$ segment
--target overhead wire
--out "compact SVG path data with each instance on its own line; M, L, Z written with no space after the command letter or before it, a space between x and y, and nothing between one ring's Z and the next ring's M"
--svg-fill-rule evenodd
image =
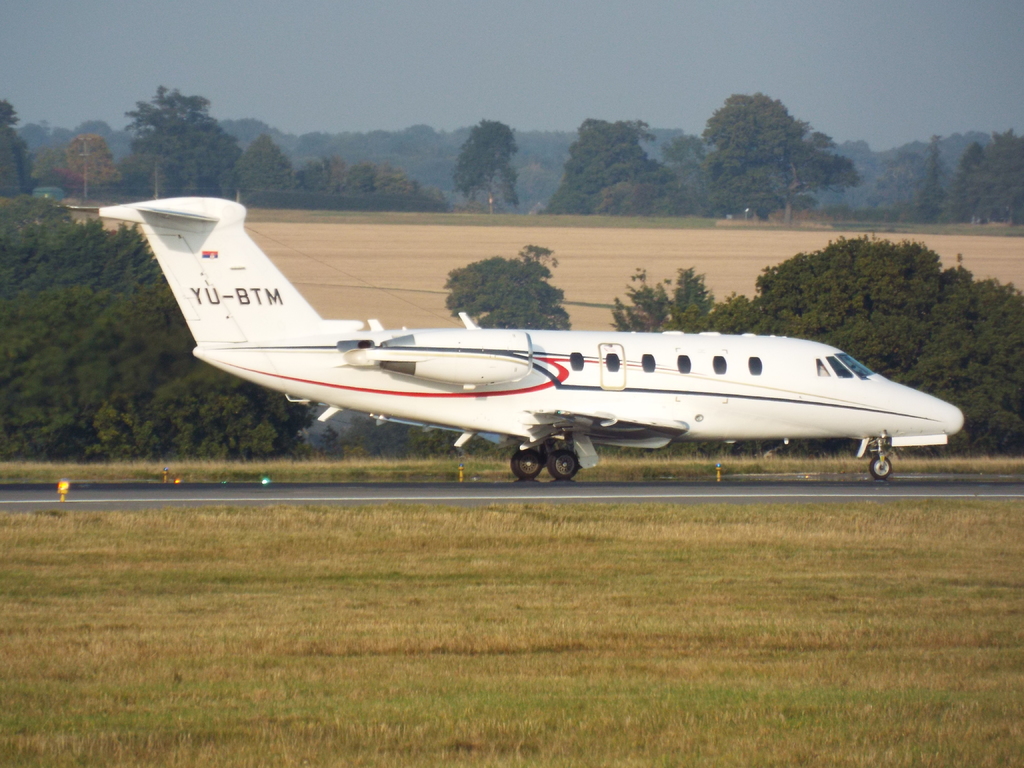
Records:
M448 324L456 325L451 317L444 317L428 308L420 306L406 298L395 293L391 290L372 283L358 276L344 270L324 260L320 259L289 244L281 241L246 224L246 230L277 245L290 250L299 255L334 271L371 289L378 290L393 298L405 303L419 311L424 312Z

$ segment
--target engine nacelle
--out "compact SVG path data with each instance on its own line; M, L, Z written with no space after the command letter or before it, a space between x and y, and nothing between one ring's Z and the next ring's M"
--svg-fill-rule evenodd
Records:
M396 337L373 347L351 348L351 342L339 342L339 350L343 350L347 364L358 366L378 366L383 370L434 382L465 386L481 386L517 382L532 372L532 344L528 333L522 331L495 329L443 329Z

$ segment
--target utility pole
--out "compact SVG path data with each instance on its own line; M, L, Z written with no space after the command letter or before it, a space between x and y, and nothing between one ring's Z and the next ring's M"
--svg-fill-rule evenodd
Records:
M86 136L81 136L82 146L82 150L80 154L83 159L83 204L86 203L88 196L88 140Z

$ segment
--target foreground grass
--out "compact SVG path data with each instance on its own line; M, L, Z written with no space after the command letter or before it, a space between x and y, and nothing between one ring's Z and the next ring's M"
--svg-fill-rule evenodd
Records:
M164 464L157 462L65 463L53 462L0 462L0 482L55 482L63 477L75 481L160 481L166 465L172 479L177 477L183 482L253 482L269 476L273 482L337 482L458 481L459 459L453 458L375 459L228 461L189 460ZM632 455L604 456L597 468L580 472L577 479L582 482L603 482L649 480L688 480L713 479L716 475L716 463L721 463L726 480L739 480L752 475L799 475L808 474L867 475L867 460L848 456L828 458L803 457L715 458L674 457L663 453L641 453ZM900 455L895 460L897 475L917 474L1024 475L1024 457L955 457L929 458ZM463 459L465 481L503 481L512 479L506 456L468 456Z
M1013 504L931 502L887 505L719 506L498 506L470 509L383 506L348 509L293 507L0 516L0 764L16 766L538 765L990 766L1024 764L1023 521Z

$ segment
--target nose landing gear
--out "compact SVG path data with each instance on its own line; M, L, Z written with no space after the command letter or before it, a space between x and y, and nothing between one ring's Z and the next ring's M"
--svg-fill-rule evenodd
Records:
M890 445L888 436L884 434L877 438L866 438L862 440L857 456L862 457L867 451L870 445L871 457L869 463L869 472L874 479L880 481L887 481L891 476L893 469L893 465L888 452Z

